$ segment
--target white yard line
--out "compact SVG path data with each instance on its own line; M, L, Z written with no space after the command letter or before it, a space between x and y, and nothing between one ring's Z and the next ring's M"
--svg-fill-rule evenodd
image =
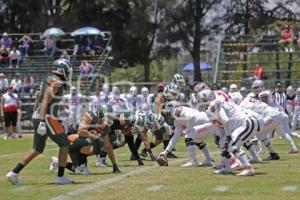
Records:
M223 185L220 185L216 186L213 190L217 192L225 192L229 190L229 186Z
M166 188L166 185L160 184L156 185L154 185L147 188L146 190L149 191L155 192L163 189Z
M102 180L96 181L95 183L87 185L87 186L79 188L62 195L60 195L50 199L51 200L65 200L70 199L75 196L78 197L79 197L85 193L89 192L107 185L111 184L129 177L130 176L136 175L158 167L158 165L153 165L155 166L144 167L140 167L136 169L120 175L110 178ZM185 158L183 159L177 159L174 161L168 162L171 164L175 164L183 161L187 159Z
M293 185L289 185L284 187L283 186L282 191L287 192L293 192L299 187L294 185Z
M57 196L50 199L51 200L66 200L71 198L75 196L78 197L79 197L85 193L92 191L101 187L104 186L108 185L121 180L130 176L137 175L135 174L140 174L149 170L152 169L159 167L157 164L153 166L141 167L138 168L123 174L110 178L102 180L96 181L95 183L87 185L87 186L71 191L62 195ZM176 164L189 159L187 158L180 158L182 159L177 159L173 161L169 162L169 164ZM218 151L214 152L211 153L214 155L220 152Z

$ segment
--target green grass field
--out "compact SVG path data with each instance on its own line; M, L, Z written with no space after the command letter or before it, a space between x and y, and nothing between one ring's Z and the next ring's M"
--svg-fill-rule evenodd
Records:
M54 199L58 200L65 199L85 199L89 200L96 199L112 200L119 199L123 200L136 199L180 199L184 200L188 199L225 200L234 199L239 200L262 199L266 200L287 199L300 199L300 155L288 155L289 148L283 139L275 139L273 143L275 147L279 152L282 159L279 161L265 162L260 164L254 164L257 174L255 177L236 177L232 175L223 176L221 175L214 175L212 168L181 168L178 166L187 160L187 152L183 140L179 141L176 147L176 154L181 157L178 159L169 159L169 167L159 167L157 164L150 161L145 161L145 166L138 167L136 161L128 161L130 154L127 147L117 150L116 155L122 173L118 174L111 174L112 168L99 168L95 167L95 156L89 158L89 166L90 170L93 174L88 176L74 175L67 171L66 175L77 182L73 185L58 186L53 184L55 175L48 171L49 164L51 157L57 154L57 147L49 140L44 154L36 159L21 172L22 185L15 186L6 181L5 175L18 161L25 151L31 148L32 140L31 136L26 136L24 140L0 140L0 200L17 199L26 199L30 200L41 199ZM210 140L208 143L209 148L214 154L215 161L220 159L219 154L214 144ZM163 147L159 146L154 150L155 154L161 151ZM196 151L200 161L203 157L202 152ZM300 141L295 139L296 144L300 149ZM267 157L266 152L262 157Z

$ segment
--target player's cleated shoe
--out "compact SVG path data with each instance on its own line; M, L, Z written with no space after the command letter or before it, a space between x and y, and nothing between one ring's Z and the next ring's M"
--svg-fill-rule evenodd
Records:
M198 167L199 165L197 161L189 161L186 163L181 165L180 167L186 168L191 167Z
M216 174L227 175L231 175L234 173L230 170L226 170L225 168L220 168L222 169L216 170L212 173Z
M293 150L288 153L289 154L298 154L300 152L297 150Z
M56 157L52 157L51 162L49 168L49 170L53 172L57 170L58 168L58 158Z
M144 157L144 158L148 157L148 154L146 149L143 149L140 154L140 156Z
M60 177L57 176L55 180L55 184L60 185L72 184L75 182L71 180L64 176Z
M270 153L270 157L269 155L268 157L264 159L265 161L274 160L280 160L280 158L279 154L275 153Z
M96 166L99 167L109 167L109 165L105 162L105 158L102 158L98 157L98 160L96 162Z
M247 167L240 173L236 174L236 176L254 176L255 174L255 170L251 167Z
M90 172L87 167L88 166L82 165L81 166L77 166L75 169L75 174L88 175L90 174Z
M19 174L15 173L11 171L7 174L6 173L6 177L8 180L9 181L14 185L17 185L22 184L21 180L19 178Z
M248 161L251 163L261 163L264 161L260 158L252 158Z
M138 160L137 158L138 165L140 166L144 165L143 161L140 157Z
M204 161L199 163L199 166L202 167L210 167L214 166L214 161L213 160L211 161L206 160Z
M212 167L212 168L218 170L223 168L223 164L217 164L213 166Z
M166 157L169 158L178 158L176 155L171 152L169 152Z

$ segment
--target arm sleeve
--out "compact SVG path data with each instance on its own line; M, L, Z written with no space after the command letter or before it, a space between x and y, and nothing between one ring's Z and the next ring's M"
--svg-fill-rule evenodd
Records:
M166 147L166 151L170 152L175 146L180 136L180 131L176 128L173 136L169 142L168 146Z

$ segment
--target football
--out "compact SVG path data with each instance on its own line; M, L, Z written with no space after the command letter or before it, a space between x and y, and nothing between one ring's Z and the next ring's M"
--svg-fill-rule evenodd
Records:
M167 157L161 156L163 155L158 155L156 159L157 162L159 166L168 166L168 162L166 158Z

